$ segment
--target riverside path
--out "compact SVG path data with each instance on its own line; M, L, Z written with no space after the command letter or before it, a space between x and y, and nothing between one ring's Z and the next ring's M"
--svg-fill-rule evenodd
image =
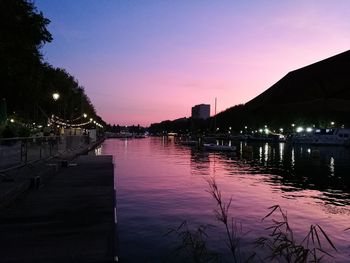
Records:
M68 167L61 170L51 179L45 187L30 191L24 196L9 206L0 210L0 262L113 262L115 258L115 209L114 168L112 156L93 156L83 155L72 161Z

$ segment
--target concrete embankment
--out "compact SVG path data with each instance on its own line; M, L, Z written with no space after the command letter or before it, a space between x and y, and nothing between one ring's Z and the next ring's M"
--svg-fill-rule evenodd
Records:
M115 213L114 168L112 156L92 156L84 155L72 160L67 167L60 170L51 178L45 186L27 192L25 196L8 206L0 209L0 262L113 262L115 255Z
M0 170L0 207L6 207L22 195L28 191L45 185L56 173L60 171L63 166L69 161L80 155L85 154L90 151L103 142L104 138L92 143L79 145L74 148L69 148L64 151L60 152L55 155L48 158L22 164L8 169Z

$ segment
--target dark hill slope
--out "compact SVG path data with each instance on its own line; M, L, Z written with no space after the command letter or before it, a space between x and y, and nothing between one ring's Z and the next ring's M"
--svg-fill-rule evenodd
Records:
M256 109L263 108L270 105L284 105L288 104L301 103L313 104L317 101L324 100L350 100L350 51L345 52L340 54L297 70L291 72L267 90L246 104L247 107L251 109ZM314 105L315 108L319 108L321 105Z
M350 50L345 52L289 73L267 90L241 107L233 107L218 115L218 118L222 124L226 121L232 122L234 116L236 120L241 125L244 123L257 126L264 122L279 124L298 121L312 123L318 125L331 119L344 123L350 123ZM237 111L239 108L239 115Z

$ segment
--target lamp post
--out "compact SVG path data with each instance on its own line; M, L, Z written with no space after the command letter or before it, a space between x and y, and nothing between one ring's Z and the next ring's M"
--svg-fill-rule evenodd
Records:
M55 104L60 97L60 94L58 92L54 92L52 95L52 97L55 102ZM57 116L59 113L59 107L57 103Z
M60 97L60 94L58 92L54 92L53 94L52 92L52 97L55 102L57 105L57 113L56 113L58 116L59 112L59 103L58 105L57 101ZM53 127L55 132L56 130L57 128L57 134L59 134L59 128L57 124L57 127Z

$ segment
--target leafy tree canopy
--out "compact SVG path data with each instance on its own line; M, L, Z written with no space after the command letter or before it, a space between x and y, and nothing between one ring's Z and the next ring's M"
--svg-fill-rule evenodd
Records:
M26 0L0 0L0 87L0 99L6 99L7 110L9 115L13 115L25 122L29 123L34 122L45 122L48 116L55 113L66 119L70 119L75 118L84 112L94 119L99 119L101 123L105 124L96 114L95 108L76 79L63 69L53 67L44 61L40 50L43 45L52 41L52 36L47 27L51 20L44 17L43 13L38 11L32 1ZM52 92L59 92L61 98L56 102L52 101Z

